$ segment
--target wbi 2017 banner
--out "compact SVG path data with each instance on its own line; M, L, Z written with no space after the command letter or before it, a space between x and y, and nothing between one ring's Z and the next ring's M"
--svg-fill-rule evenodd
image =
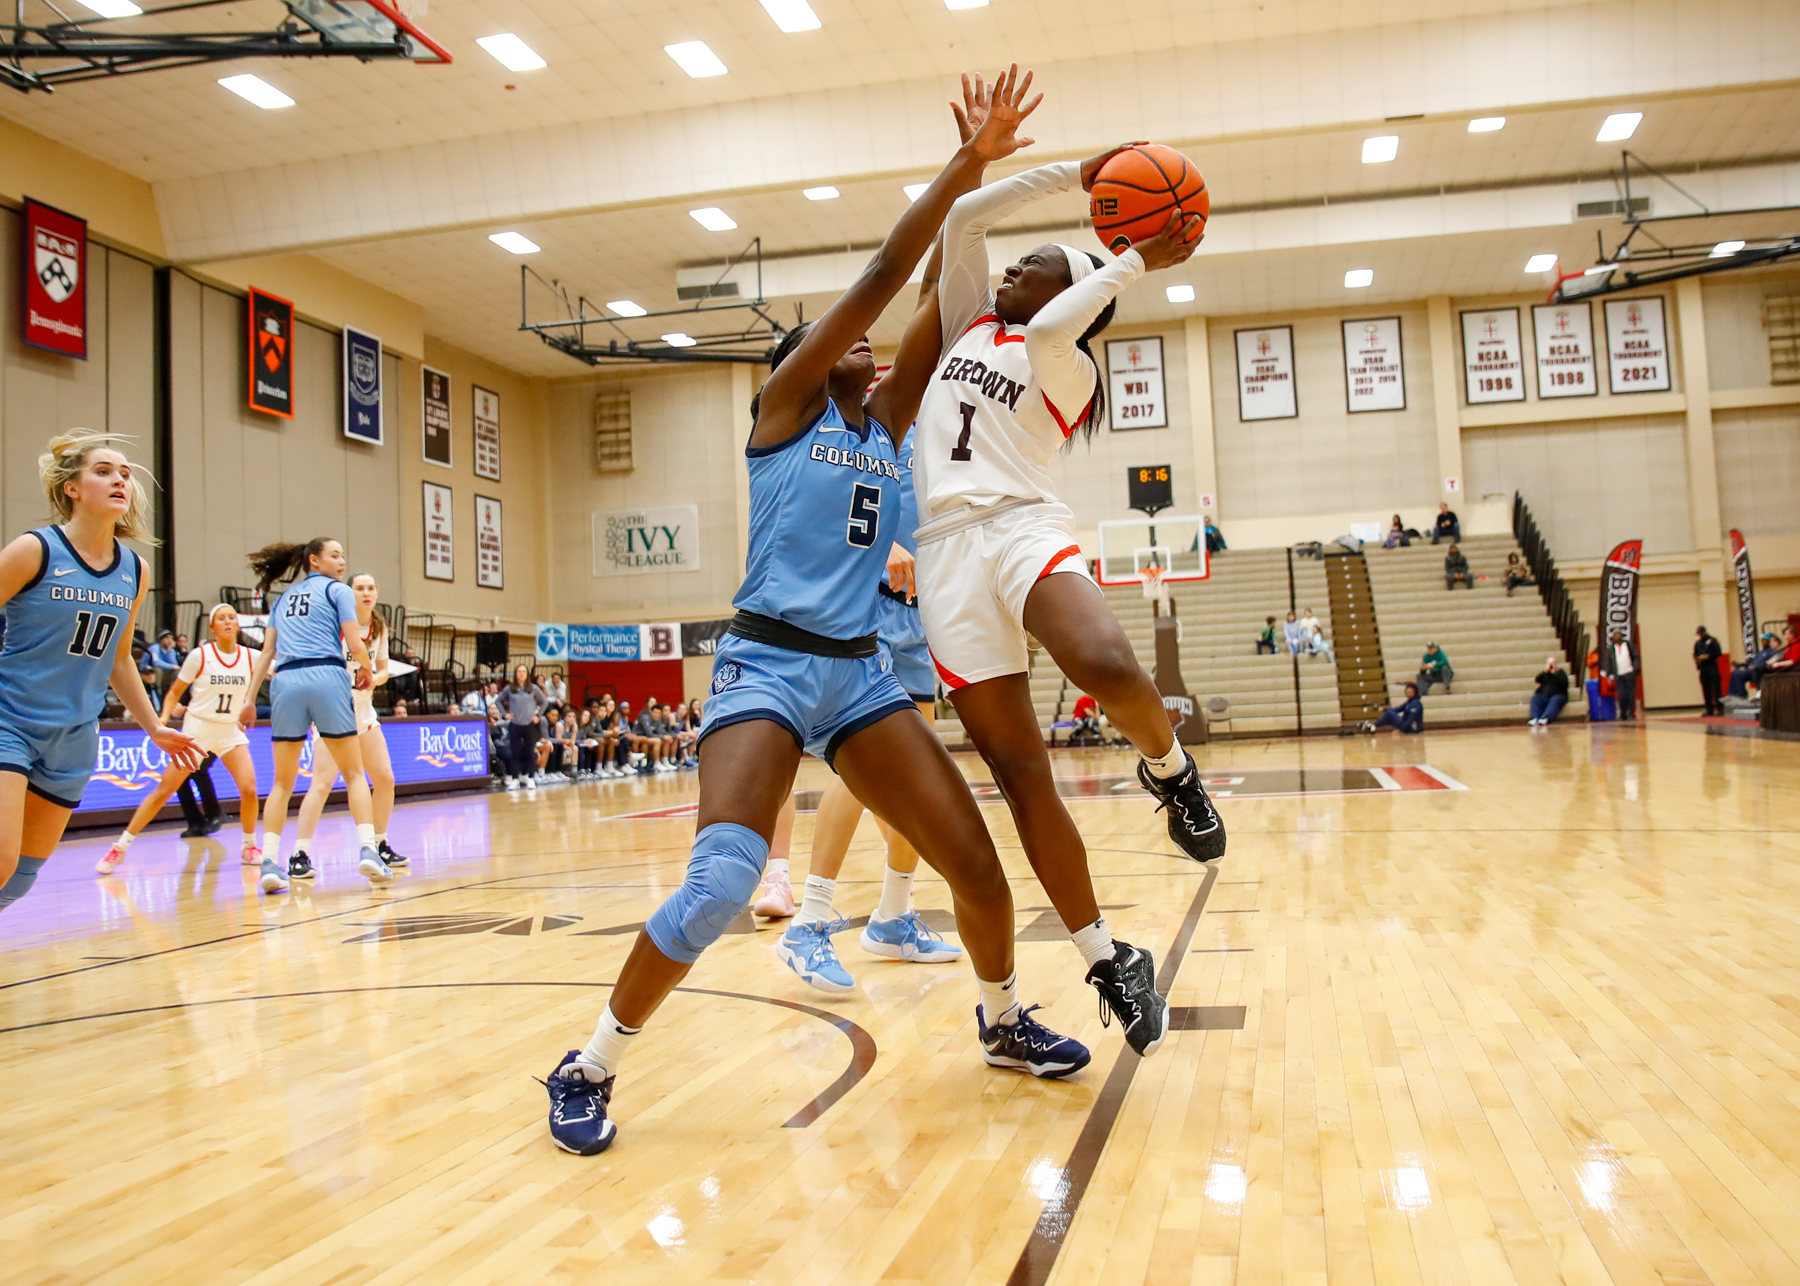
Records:
M87 356L86 305L86 221L27 197L24 203L23 226L24 290L22 296L24 341L32 346L84 360Z

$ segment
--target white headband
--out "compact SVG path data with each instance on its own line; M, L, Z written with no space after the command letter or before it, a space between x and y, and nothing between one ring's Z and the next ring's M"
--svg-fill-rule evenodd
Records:
M208 621L210 625L215 621L219 612L225 610L236 610L229 604L222 602L215 605L208 614Z
M1056 243L1065 256L1069 268L1072 284L1078 283L1096 270L1091 257L1084 251L1063 243Z

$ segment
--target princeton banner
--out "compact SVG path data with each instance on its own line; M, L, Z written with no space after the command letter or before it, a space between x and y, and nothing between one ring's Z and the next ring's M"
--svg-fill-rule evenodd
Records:
M1734 528L1730 533L1731 557L1737 592L1743 652L1742 656L1746 663L1759 649L1758 625L1750 560L1747 546L1740 532Z
M24 290L22 294L22 339L31 346L82 360L87 359L86 280L87 221L27 197L23 209Z
M1642 540L1631 540L1619 544L1607 557L1601 580L1600 619L1601 634L1595 641L1596 647L1603 647L1610 640L1612 629L1624 629L1627 639L1635 644L1637 639L1636 622Z
M294 418L293 399L293 350L294 304L250 286L247 310L249 330L248 345L248 404L250 409L288 419Z
M346 325L342 338L344 409L343 429L346 437L376 445L383 444L382 393L382 344L379 338Z

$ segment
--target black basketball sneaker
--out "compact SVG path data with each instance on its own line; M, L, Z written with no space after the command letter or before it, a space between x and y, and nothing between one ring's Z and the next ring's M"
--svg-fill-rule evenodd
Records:
M1102 1025L1110 1025L1111 1017L1117 1015L1127 1041L1140 1056L1149 1056L1164 1042L1168 1027L1168 1007L1164 998L1156 991L1154 959L1149 952L1115 940L1113 958L1095 963L1086 974L1086 981L1098 990Z
M1137 777L1146 790L1159 800L1159 810L1166 809L1168 813L1168 832L1172 841L1191 859L1203 863L1216 861L1224 856L1227 840L1225 828L1201 783L1197 766L1190 755L1182 772L1170 779L1157 778L1151 771L1148 763L1140 760Z
M390 868L407 866L409 862L409 858L394 851L385 839L380 841L377 846L378 855Z
M288 865L288 878L292 880L311 879L316 878L317 871L306 853L302 852L291 855Z

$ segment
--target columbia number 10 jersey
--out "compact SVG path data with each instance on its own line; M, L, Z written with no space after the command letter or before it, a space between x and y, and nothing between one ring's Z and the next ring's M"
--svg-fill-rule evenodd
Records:
M31 532L43 546L44 560L38 576L22 588L5 606L5 641L0 653L0 720L37 729L66 728L95 722L101 714L121 632L126 630L142 580L142 559L114 539L112 563L102 571L92 568L78 555L59 526L48 526Z
M992 314L977 319L948 350L925 394L914 432L918 439L914 468L920 523L957 505L986 505L1013 498L1055 501L1057 497L1049 467L1054 455L1086 415L1087 406L1060 409L1052 405L1034 376L1026 352L1024 327L1008 327Z

